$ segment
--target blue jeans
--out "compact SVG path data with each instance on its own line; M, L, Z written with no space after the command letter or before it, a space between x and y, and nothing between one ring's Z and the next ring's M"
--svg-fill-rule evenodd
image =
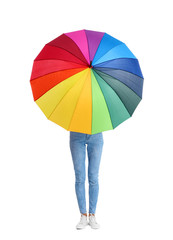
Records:
M87 144L88 162L88 170L89 192L89 213L91 213L95 214L98 197L99 189L98 176L101 157L103 144L103 137L102 133L100 133L92 135L74 132L70 132L70 149L71 151L74 168L75 174L75 187L76 195L80 212L81 213L87 213L86 209L85 186L85 162L86 150L86 146Z

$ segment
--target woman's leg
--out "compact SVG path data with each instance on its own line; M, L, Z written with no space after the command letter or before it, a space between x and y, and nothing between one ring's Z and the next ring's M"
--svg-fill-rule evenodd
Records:
M88 171L89 189L89 213L95 214L98 197L99 189L99 185L98 178L100 162L102 153L103 143L103 138L102 133L97 134L91 135L88 138L87 142L88 146L87 145L88 157Z
M86 213L86 207L85 188L85 162L86 148L85 143L86 135L84 134L74 132L70 132L70 148L72 156L73 163L75 172L75 189L78 202L79 209L82 214Z

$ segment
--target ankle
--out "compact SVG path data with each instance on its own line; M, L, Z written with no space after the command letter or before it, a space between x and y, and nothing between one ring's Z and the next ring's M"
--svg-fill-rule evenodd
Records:
M87 218L87 213L82 213L83 216L84 214Z
M92 213L89 213L89 216L93 215L94 216L96 215Z

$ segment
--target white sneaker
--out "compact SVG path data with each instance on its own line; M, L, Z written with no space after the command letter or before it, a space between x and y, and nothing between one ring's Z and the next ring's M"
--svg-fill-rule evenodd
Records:
M96 221L95 215L90 215L89 218L89 226L90 224L91 228L96 229L100 228L100 226Z
M82 229L83 229L88 225L87 216L86 216L82 214L81 215L80 222L77 224L76 229L79 229L77 230Z

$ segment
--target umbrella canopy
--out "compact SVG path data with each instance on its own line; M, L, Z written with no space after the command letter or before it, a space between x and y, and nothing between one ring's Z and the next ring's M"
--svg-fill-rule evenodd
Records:
M89 134L93 134L113 129L131 116L142 98L143 76L137 59L124 43L106 33L86 30L72 32L63 34L45 45L34 61L32 71L30 82L32 89L34 100L49 120L54 122L67 130Z

